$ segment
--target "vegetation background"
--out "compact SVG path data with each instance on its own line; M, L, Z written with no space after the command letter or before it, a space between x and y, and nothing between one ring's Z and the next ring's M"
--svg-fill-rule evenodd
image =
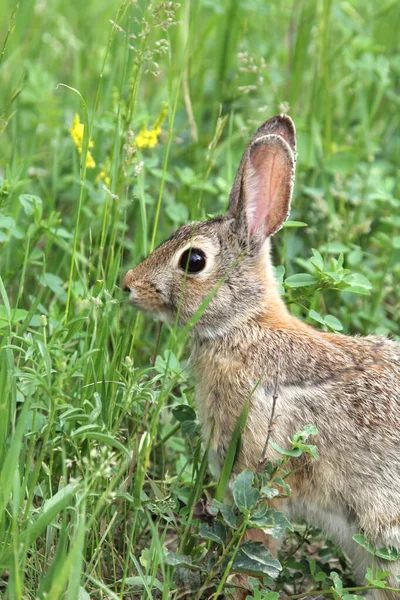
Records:
M121 289L122 274L183 223L225 211L230 187L244 147L259 123L280 112L290 112L298 129L299 156L291 222L274 241L276 273L292 311L317 327L349 333L399 335L400 280L400 106L399 1L325 0L184 0L180 3L118 0L2 0L0 23L0 457L0 595L7 599L194 598L215 593L215 581L203 590L204 571L166 559L166 549L183 551L195 563L218 552L216 540L201 533L192 508L204 491L212 496L214 483L207 471L194 413L190 372L186 367L185 338L166 326L157 344L157 323L132 311ZM274 584L277 591L301 595L314 557L322 570L335 563L336 549L298 525L290 549L282 553L283 574Z

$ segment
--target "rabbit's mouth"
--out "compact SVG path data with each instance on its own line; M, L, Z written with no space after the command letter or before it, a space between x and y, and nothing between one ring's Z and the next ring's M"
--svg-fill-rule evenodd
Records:
M142 289L138 290L133 287L125 286L124 291L129 292L129 303L136 308L151 315L161 321L173 322L174 316L165 304L160 298L158 293L151 289Z

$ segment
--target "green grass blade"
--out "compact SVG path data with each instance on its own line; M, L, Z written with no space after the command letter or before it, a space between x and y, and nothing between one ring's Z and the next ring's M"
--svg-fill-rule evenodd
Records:
M241 412L238 420L235 426L222 469L216 490L215 495L216 500L222 502L233 469L237 454L240 449L241 439L243 433L246 425L250 404L250 398L245 404Z

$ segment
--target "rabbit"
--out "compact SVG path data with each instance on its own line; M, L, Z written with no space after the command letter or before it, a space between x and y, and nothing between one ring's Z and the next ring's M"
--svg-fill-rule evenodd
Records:
M351 538L361 530L376 547L392 547L400 550L400 344L379 336L353 337L320 331L292 316L279 293L270 258L270 239L283 225L289 214L297 155L295 126L288 115L279 115L265 122L252 137L244 153L231 191L227 215L183 226L140 264L126 273L123 284L132 305L162 320L186 325L206 298L212 298L200 319L191 328L191 338L196 404L202 431L215 472L221 469L234 429L246 401L251 398L247 421L235 467L236 474L245 468L255 471L262 454L271 418L274 388L277 383L277 402L270 439L287 448L288 438L308 424L313 424L319 430L315 440L319 454L318 461L306 456L293 460L293 473L290 477L292 495L274 505L291 518L303 518L310 524L320 528L340 544L351 560L361 582L373 558ZM375 559L374 566L390 571L388 584L395 588L399 586L400 563ZM376 590L373 595L380 600L399 598L394 591ZM271 446L267 456L272 459L279 456Z

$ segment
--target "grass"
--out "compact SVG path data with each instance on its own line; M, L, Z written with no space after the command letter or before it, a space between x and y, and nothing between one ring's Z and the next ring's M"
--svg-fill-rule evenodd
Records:
M167 564L165 546L196 558L212 544L198 536L198 520L192 529L193 507L202 494L214 490L193 412L193 395L184 336L165 326L157 346L157 324L131 310L120 287L123 273L184 222L224 211L240 156L252 132L264 119L288 109L298 128L299 156L291 225L278 236L274 248L276 273L293 312L318 327L350 333L380 333L399 338L400 209L399 190L400 129L399 2L377 3L310 0L280 2L185 0L182 5L110 0L3 2L0 20L0 322L0 550L1 592L5 599L176 598L192 585L199 590L198 573ZM151 130L164 106L169 108L155 147L139 149L138 137L143 129ZM76 112L85 127L80 156L69 133ZM290 562L285 563L285 579L297 594L303 592ZM97 165L87 169L87 151ZM332 558L335 550L326 545L324 554Z

